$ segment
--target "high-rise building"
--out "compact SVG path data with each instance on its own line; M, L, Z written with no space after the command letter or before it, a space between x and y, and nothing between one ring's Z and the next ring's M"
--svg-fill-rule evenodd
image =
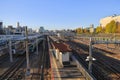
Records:
M12 25L8 25L8 30L7 34L13 34L14 33L13 30L13 26Z
M0 22L0 34L3 34L3 22Z
M89 28L90 33L94 33L94 25L92 23Z
M16 32L21 33L22 31L22 27L21 27L19 22L18 21L16 25L17 29L16 27Z
M41 33L45 32L45 31L43 26L42 25L39 29L40 34Z
M3 22L0 22L0 28L1 30L3 26Z
M20 25L18 21L17 24L17 28L21 26Z

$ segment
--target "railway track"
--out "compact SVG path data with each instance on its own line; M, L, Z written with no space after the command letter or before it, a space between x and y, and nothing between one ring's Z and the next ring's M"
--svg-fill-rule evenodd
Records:
M48 36L45 36L45 40L46 39L44 43L44 48L43 46L44 50L44 55L43 64L41 72L42 73L41 76L41 80L44 80L50 78L46 76L49 75L50 61L49 53L48 44Z
M37 68L33 69L33 71L31 79L32 80L40 79L41 72L40 74L41 70L42 61L43 53L43 44L42 46L43 42L43 40L39 45L38 49L39 51L38 56L35 58L37 58L35 64L32 64L30 65ZM32 61L33 63L35 62L33 61Z
M39 51L37 63L36 65L37 69L35 69L37 70L33 69L33 73L31 79L32 80L48 80L47 77L48 79L47 75L49 75L50 62L49 58L48 45L47 36L45 36L45 41L44 39L40 45L39 43Z
M109 58L110 57L104 56L102 58L98 56L101 56L102 54L98 54L97 53L93 55L98 59L95 64L100 65L101 64L101 65L104 65L103 69L104 68L104 70L106 70L106 73L109 72L108 77L110 75L111 78L117 80L117 79L120 79L120 62L112 58ZM99 67L99 66L98 67ZM105 68L104 67L105 67Z
M19 59L7 70L0 76L0 80L6 80L4 79L8 80L13 79L13 77L16 73L16 72L22 65L25 61L25 57L24 56Z
M92 74L99 80L104 80L102 79L109 80L119 80L120 78L120 61L114 59L106 56L102 54L95 49L93 52L93 58L94 56L97 60L94 62L93 63L93 73ZM82 63L87 64L87 61L86 63L85 60L88 55L88 50L89 50L87 46L85 45L80 44L78 43L72 42L68 42L68 44L74 46L74 50L76 50L78 52L76 53L79 53L79 57L83 57L82 58L84 61L85 62ZM76 49L76 47L78 48L79 47L79 49L78 50L80 49L80 48L83 50L79 50L81 51L87 52L87 54L85 53L86 54L82 53L82 54L78 51L77 50ZM101 78L97 76L99 76L103 77Z
M7 59L8 61L9 55L8 54L4 54L6 55L0 56L0 64L4 63Z
M78 54L79 53L75 51L77 50L73 50L73 54L77 59L84 67L84 69L85 67L87 71L88 67L88 62L85 61L85 60L87 56L86 54L82 55ZM108 80L104 77L106 76L101 75L101 73L99 69L97 68L95 67L97 66L93 66L94 70L92 74L94 75L96 79L100 80ZM98 77L98 75L99 75L99 76ZM105 79L103 79L103 78L104 78Z

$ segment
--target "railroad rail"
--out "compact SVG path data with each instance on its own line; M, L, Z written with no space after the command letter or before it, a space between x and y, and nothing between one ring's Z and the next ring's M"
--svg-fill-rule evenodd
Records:
M35 69L37 70L33 69L33 73L31 79L32 80L36 79L39 80L43 80L48 78L47 75L49 75L50 62L49 55L48 43L47 36L43 37L46 39L42 41L41 44L37 45L39 46L38 49L39 50L38 55L38 59L36 63L38 63L36 65L37 69Z
M5 55L0 56L0 64L1 64L6 61L9 57L9 55L7 54Z
M22 65L25 61L25 57L24 56L19 59L7 70L0 76L0 80L4 80L4 79L8 80L9 79L14 79L12 78L13 76L16 72Z
M94 50L93 53L93 58L94 56L97 60L94 62L93 63L93 73L92 73L96 78L97 76L97 79L101 80L106 79L104 80L120 79L120 61L114 59L106 56L102 54L100 54L102 53L97 51L99 50ZM79 58L82 57L82 59L84 62L83 61L84 64L88 62L85 62L85 60L88 55L88 50L89 50L87 46L85 45L80 44L73 42L68 42L69 44L73 46L74 44L74 50L78 52L76 53L79 53ZM83 50L85 52L87 53L81 53L79 52ZM102 77L102 79L99 77L98 76L98 75ZM87 66L85 67L88 67L88 64L86 64ZM77 46L77 51L76 49ZM118 66L113 66L116 65ZM108 75L105 75L106 74Z
M112 58L110 57L108 57L103 54L103 50L101 51L96 48L94 48L93 53L93 57L96 58L96 61L94 61L92 67L93 67L92 71L93 71L92 73L95 77L97 80L119 80L120 78L120 61ZM75 56L84 66L84 67L88 68L88 62L85 61L87 56L89 55L88 52L89 52L89 48L88 45L84 45L73 41L66 41L70 46L73 50L73 52ZM61 41L66 42L62 40L60 40L62 39L57 38L58 41ZM104 53L108 53L108 51L104 51Z
M37 69L33 69L33 72L31 77L31 80L33 80L33 79L40 79L40 76L41 74L40 71L41 71L41 65L42 65L42 57L43 57L43 41L38 45L38 50L39 50L38 55L36 62L35 62L36 64L34 64L34 68L36 65ZM33 64L31 64L33 66ZM35 63L33 62L33 63Z
M41 76L40 80L44 80L45 76L46 78L48 77L44 75L48 75L49 71L48 73L50 66L50 59L49 55L48 42L48 37L49 36L45 35L45 39L46 39L44 43L43 50L44 48L44 53L43 51L44 54L42 60L43 58L43 65L41 67L42 71L41 69Z

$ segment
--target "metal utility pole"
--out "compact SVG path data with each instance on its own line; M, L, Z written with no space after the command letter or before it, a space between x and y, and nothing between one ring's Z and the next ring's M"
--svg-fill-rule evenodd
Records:
M114 32L114 40L116 43L116 34ZM116 49L116 44L114 44L115 46Z
M91 74L92 72L92 65L93 61L97 60L96 59L92 57L92 45L97 44L120 44L120 41L115 41L117 40L111 41L107 39L107 41L100 40L96 41L92 41L92 38L90 37L89 50L89 55L86 60L87 61L89 61L89 64L88 69Z
M36 52L38 56L38 38L36 36Z
M90 72L91 74L92 72L92 58L93 60L92 55L92 38L90 37L89 50L89 64L88 68Z
M26 43L26 60L27 64L26 75L29 76L30 74L30 67L29 62L29 58L28 45L28 34L27 27L25 27L25 32L26 36L25 34L26 38L26 41L25 39Z
M9 52L10 58L10 62L13 62L13 58L12 51L12 42L10 38L9 43Z

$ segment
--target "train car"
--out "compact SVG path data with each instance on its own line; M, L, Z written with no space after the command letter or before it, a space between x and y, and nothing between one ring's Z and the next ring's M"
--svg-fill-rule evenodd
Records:
M19 42L18 44L14 45L12 49L13 53L13 54L18 56L19 55L24 55L26 51L25 47L25 43L23 42ZM33 40L29 41L28 45L28 49L30 54L35 52L36 50L36 40ZM37 44L38 44L43 40L39 40Z
M17 56L21 56L25 55L25 52L27 51L23 50L18 50L15 55Z
M30 44L28 45L29 49L30 54L31 53L35 52L36 48L36 44L34 43L35 44Z
M0 40L0 47L2 47L6 45L7 43L7 41L5 40Z
M23 42L15 42L12 46L12 51L13 55L17 56L22 55L26 54L25 53L25 43Z

